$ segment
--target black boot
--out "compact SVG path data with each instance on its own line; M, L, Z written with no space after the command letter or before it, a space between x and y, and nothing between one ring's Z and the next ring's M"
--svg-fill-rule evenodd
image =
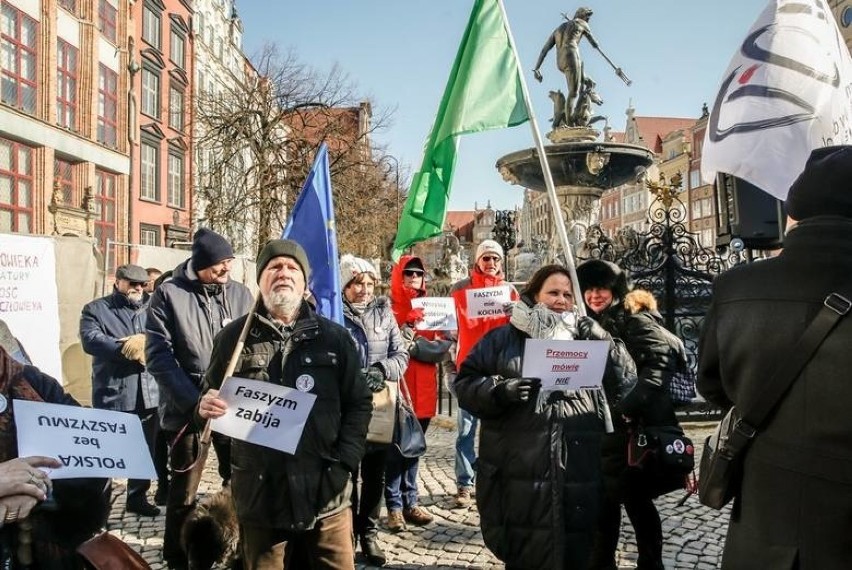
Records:
M379 545L376 535L368 535L366 536L362 536L360 541L362 553L370 564L376 566L384 566L386 562L386 556Z

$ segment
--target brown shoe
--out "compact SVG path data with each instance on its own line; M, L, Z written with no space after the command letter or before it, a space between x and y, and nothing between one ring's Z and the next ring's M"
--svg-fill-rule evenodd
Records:
M454 508L460 509L465 508L469 508L472 504L472 495L470 487L465 486L458 488L458 492L454 498Z
M402 512L404 520L416 526L423 526L431 523L434 519L430 513L418 505L405 509Z
M406 523L401 510L391 510L388 514L386 525L389 532L397 533L406 529Z

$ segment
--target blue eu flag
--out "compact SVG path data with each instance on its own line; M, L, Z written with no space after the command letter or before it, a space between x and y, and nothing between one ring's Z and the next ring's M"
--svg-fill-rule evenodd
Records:
M318 313L338 323L343 325L343 312L340 279L338 269L338 251L327 146L324 142L318 150L314 163L307 177L282 234L282 238L292 240L300 244L306 252L311 268L311 276L307 285L316 300Z

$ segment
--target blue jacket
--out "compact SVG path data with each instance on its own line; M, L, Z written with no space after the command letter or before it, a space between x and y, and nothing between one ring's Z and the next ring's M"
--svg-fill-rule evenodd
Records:
M187 260L173 271L171 279L162 283L152 296L148 309L146 355L148 369L157 381L162 394L159 409L160 423L164 429L177 431L190 421L199 397L202 378L210 362L214 338L225 325L249 312L254 298L248 288L239 282L228 281L217 295L208 293Z
M344 325L355 341L362 369L375 365L384 371L386 380L395 382L401 379L408 365L409 355L405 347L402 336L396 322L387 297L378 297L373 299L360 314L356 314L349 303L344 300Z
M159 402L159 390L153 378L139 362L127 359L121 352L122 344L118 339L145 332L147 300L138 308L131 305L125 295L115 290L112 294L92 301L83 308L80 323L80 333L83 349L93 357L92 386L92 404L95 408L129 412L140 411L157 407ZM137 407L141 390L141 407Z

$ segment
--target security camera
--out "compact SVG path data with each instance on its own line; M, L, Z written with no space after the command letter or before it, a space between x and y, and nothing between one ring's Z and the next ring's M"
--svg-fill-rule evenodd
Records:
M730 240L730 247L733 251L738 253L744 250L745 245L742 239L737 237Z

